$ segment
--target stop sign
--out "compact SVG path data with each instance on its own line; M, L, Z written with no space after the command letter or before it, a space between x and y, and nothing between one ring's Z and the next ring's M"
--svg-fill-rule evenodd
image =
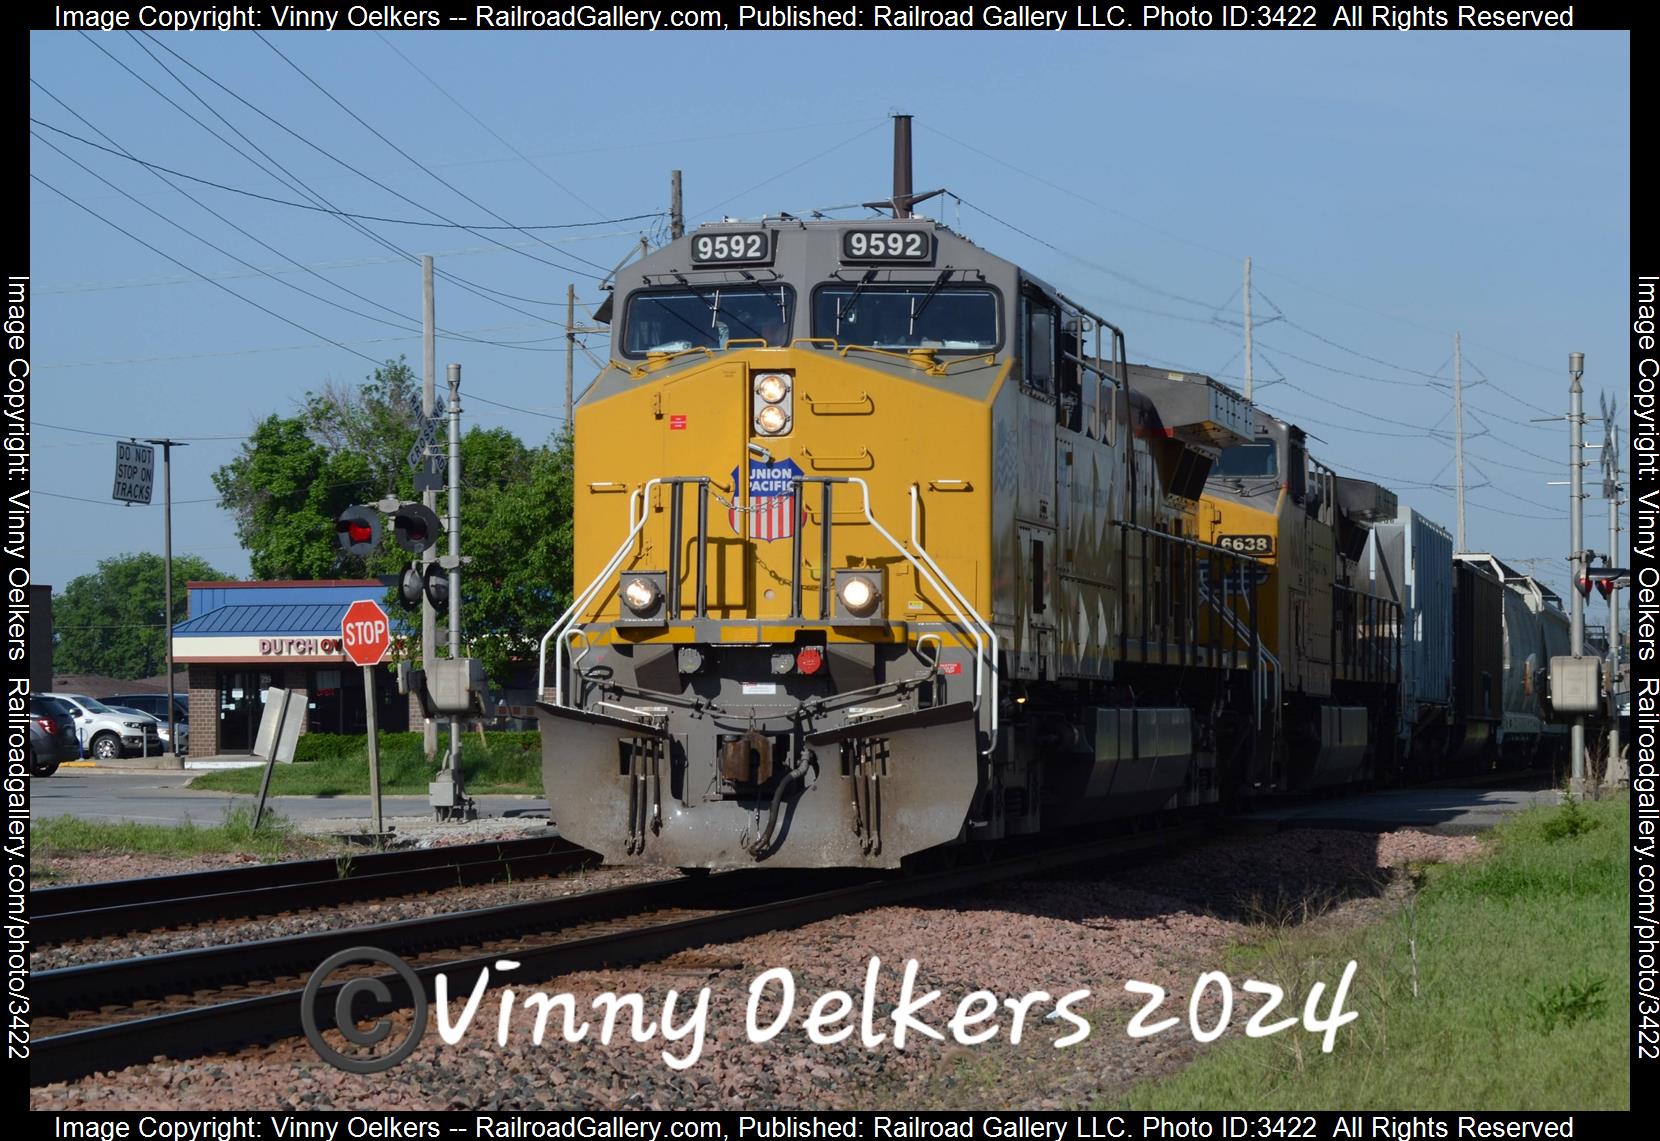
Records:
M377 665L384 657L390 645L390 633L387 615L380 605L372 600L360 600L351 604L342 619L341 632L343 647L349 658L359 666Z

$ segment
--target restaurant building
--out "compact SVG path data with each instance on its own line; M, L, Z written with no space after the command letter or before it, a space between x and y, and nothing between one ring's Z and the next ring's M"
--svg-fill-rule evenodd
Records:
M174 663L188 670L191 757L252 752L267 688L275 686L304 693L307 711L305 732L364 733L367 728L363 671L346 657L340 641L341 620L350 604L364 598L384 603L389 588L379 580L232 582L189 582L189 618L173 628ZM420 710L411 708L412 699L398 694L393 665L377 666L378 728L384 732L400 732L420 726ZM392 658L397 658L401 643L395 613Z

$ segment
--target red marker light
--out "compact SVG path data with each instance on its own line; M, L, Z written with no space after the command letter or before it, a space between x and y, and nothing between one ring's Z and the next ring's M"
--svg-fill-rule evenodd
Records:
M823 652L815 647L805 647L798 652L796 660L797 670L804 675L812 675L817 673L823 665Z
M346 530L350 541L354 543L367 542L371 541L373 537L373 529L367 524L354 521L347 524Z

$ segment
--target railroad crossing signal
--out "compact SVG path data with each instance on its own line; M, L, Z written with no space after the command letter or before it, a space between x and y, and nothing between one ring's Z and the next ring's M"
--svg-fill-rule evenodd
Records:
M1605 600L1610 599L1613 591L1618 587L1626 585L1629 580L1629 569L1605 567L1589 569L1577 580L1576 585L1583 597L1587 598L1593 585Z
M443 530L440 520L433 510L419 503L408 503L399 507L393 516L393 529L394 539L401 548L416 554L422 553L436 544Z
M347 656L357 665L367 667L378 664L385 656L391 641L388 616L377 602L365 599L353 602L344 615L341 625L342 644Z
M365 557L374 552L380 540L381 522L379 514L374 508L365 506L352 506L343 511L337 518L335 528L341 549L347 554L359 557Z
M443 533L443 525L435 512L419 503L400 503L397 499L389 497L375 505L356 505L346 508L337 518L335 526L340 547L345 553L359 557L366 557L374 553L379 545L382 533L381 512L392 513L394 540L401 548L415 554L422 554L436 544Z

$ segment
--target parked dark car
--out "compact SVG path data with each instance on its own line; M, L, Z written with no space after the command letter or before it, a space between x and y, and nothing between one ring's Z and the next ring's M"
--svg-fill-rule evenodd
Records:
M52 775L63 761L79 759L80 754L79 743L72 709L64 703L54 698L32 695L30 699L30 727L29 764L32 775L42 777Z

